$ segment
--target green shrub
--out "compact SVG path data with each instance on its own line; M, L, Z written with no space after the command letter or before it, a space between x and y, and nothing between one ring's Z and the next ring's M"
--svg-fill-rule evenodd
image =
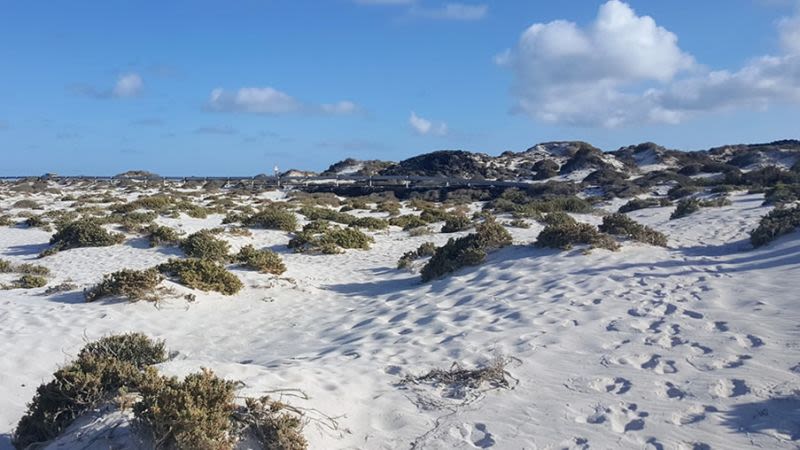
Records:
M163 274L190 288L206 291L216 291L226 295L232 295L238 292L244 286L239 279L218 262L205 259L192 258L179 260L174 259L157 266L157 270Z
M175 203L175 199L166 195L156 195L150 196L141 197L129 203L115 205L112 210L116 213L126 213L142 209L160 212L167 210Z
M320 221L310 223L300 232L295 235L290 241L288 247L297 252L316 251L326 254L332 254L341 253L342 249L357 249L368 250L374 239L355 228L327 227L327 222Z
M771 211L761 219L757 228L751 231L750 241L754 247L759 247L771 242L781 236L792 232L800 226L800 206L796 206L792 208L776 208Z
M309 221L322 220L339 223L346 225L352 225L357 219L355 216L337 211L329 208L309 206L302 206L298 212L306 217Z
M25 226L32 228L40 228L46 231L51 231L50 225L42 216L38 216L34 215L29 217L23 222Z
M47 256L55 253L59 251L82 247L94 247L109 246L121 243L124 239L124 235L118 234L110 233L95 221L88 219L81 219L65 224L54 234L50 241L51 247L44 251L40 256Z
M733 203L725 196L719 196L714 198L706 200L700 202L700 207L716 207L729 206Z
M800 200L800 184L794 184L790 185L784 184L779 184L774 187L766 190L763 205L767 206L770 205L785 205L793 203Z
M695 193L699 191L699 188L695 186L676 185L668 191L667 196L672 200L676 200L690 195Z
M404 269L409 267L413 261L427 256L431 256L435 254L436 250L436 245L432 242L427 242L420 245L417 249L404 253L398 261L397 269Z
M234 258L237 262L252 270L256 270L262 273L268 273L276 275L280 275L286 271L286 267L283 262L281 257L276 252L268 250L257 250L251 245L246 245L240 249L238 253Z
M297 229L297 218L294 213L277 207L268 207L252 215L245 217L241 220L242 224L249 227L256 227L293 232Z
M452 217L452 214L443 209L437 208L424 208L419 217L427 223L433 223L442 221L446 221L448 218Z
M396 216L400 214L400 207L401 207L400 203L394 200L386 200L388 201L377 202L375 209L376 212L383 212L387 213L391 216Z
M6 260L0 259L0 273L9 273L13 271L13 267L12 263Z
M445 223L440 231L443 233L452 233L457 232L464 231L472 227L472 223L470 219L464 215L450 215L445 219Z
M457 239L452 238L442 247L437 248L435 253L421 271L422 282L426 282L455 271L462 267L480 264L486 258L487 252L510 245L512 241L511 236L503 226L490 219L476 226L476 232Z
M27 274L22 276L13 282L13 287L17 288L26 289L30 289L44 287L47 283L47 279L41 276Z
M430 227L426 226L418 226L420 227L413 228L409 230L408 231L409 236L413 237L417 237L427 235L433 234L433 230Z
M155 440L163 448L210 450L223 449L232 449L236 438L232 429L231 417L235 410L234 395L236 383L221 379L208 370L191 374L184 379L160 377L140 386L141 400L134 405L134 414L147 425L152 432Z
M156 269L136 270L125 269L117 272L104 275L103 279L100 283L85 291L84 292L84 297L87 302L95 301L103 298L115 296L121 296L126 298L131 301L146 300L155 301L158 299L156 293L156 287L163 281L163 277Z
M658 207L671 206L671 200L664 198L665 199L648 198L646 199L633 199L624 205L619 208L618 213L625 213L633 211L647 208Z
M33 399L28 405L28 410L18 424L12 437L12 442L15 447L21 449L54 439L82 414L94 408L124 388L134 388L140 385L147 376L153 376L153 370L145 371L147 365L162 362L167 359L162 343L152 341L140 334L130 334L117 337L109 337L88 345L81 351L78 359L55 372L52 380L39 386Z
M577 223L575 219L567 213L562 211L557 211L546 214L540 221L546 225L558 226L563 225L571 225Z
M692 198L683 200L677 203L676 208L670 216L670 220L672 220L680 218L685 217L701 209L701 203L698 199Z
M24 274L44 276L50 275L50 270L46 267L39 265L32 264L28 263L23 263L13 267L13 271L17 273Z
M356 219L348 225L352 227L364 228L371 230L382 230L388 228L389 222L383 219L372 217L361 217Z
M204 259L222 262L229 260L229 256L230 244L226 241L215 237L211 231L207 230L202 230L188 236L180 242L180 247L188 257Z
M146 236L151 247L164 246L175 246L180 244L181 240L179 232L171 227L154 224L152 224L145 229Z
M599 227L599 231L613 235L621 235L640 242L657 246L667 247L667 239L664 234L644 225L640 224L623 214L616 213L604 217L603 222Z
M424 220L418 216L411 214L389 218L389 225L401 227L405 231L420 227L426 226L429 223Z
M522 219L514 219L510 221L506 224L506 225L510 227L526 229L530 228L530 224L524 220Z
M133 365L139 369L164 362L167 356L164 342L152 340L142 333L125 333L127 334L111 335L85 345L78 355L79 359L90 358L114 358Z
M592 248L603 248L614 251L618 249L619 245L614 241L612 237L599 231L595 226L589 224L574 222L563 222L563 223L552 225L547 225L540 233L534 245L539 248L551 248L563 250L568 250L572 248L576 245L588 245Z
M27 199L23 199L19 200L12 204L12 208L23 209L43 209L36 201Z
M0 215L0 226L6 226L6 227L14 225L14 221L7 215Z

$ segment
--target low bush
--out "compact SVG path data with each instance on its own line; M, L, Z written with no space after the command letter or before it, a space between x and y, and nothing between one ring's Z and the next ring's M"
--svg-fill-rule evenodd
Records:
M557 211L546 214L540 221L546 225L555 226L568 225L572 225L577 223L575 219L567 213L562 211Z
M181 242L181 237L179 232L171 227L154 224L152 224L145 229L146 237L148 239L150 247L165 246L178 246Z
M624 205L619 208L618 213L625 213L633 211L647 208L660 207L671 206L672 204L670 200L665 198L660 199L652 198L645 199L633 199L628 202Z
M26 227L33 228L39 228L45 231L51 231L50 225L42 216L38 215L34 215L29 217L23 222Z
M413 228L409 230L408 231L409 236L413 237L417 237L427 235L433 234L433 229L427 226L418 226L420 227Z
M232 449L236 438L232 430L231 416L235 410L234 395L236 384L217 377L209 370L188 375L183 381L175 377L161 377L153 379L151 383L145 383L140 386L141 401L134 405L134 414L152 431L154 439L163 448L188 449Z
M28 199L23 199L19 200L12 204L12 208L23 209L43 209L36 201Z
M701 203L698 199L692 198L683 200L678 202L675 209L671 215L669 220L672 220L680 218L685 217L701 209Z
M446 217L445 222L441 230L442 233L453 233L467 230L472 227L472 222L467 216L463 215L450 215Z
M455 271L464 266L477 265L484 261L488 252L511 244L512 239L505 227L490 219L476 226L476 232L457 239L451 238L444 246L437 248L435 253L421 271L422 282L426 282Z
M179 283L193 289L219 292L225 295L234 295L244 286L239 279L218 262L205 259L190 258L178 260L173 259L156 267L158 271Z
M31 275L46 276L50 275L50 270L46 267L38 265L27 263L16 265L13 268L13 272Z
M389 225L401 227L405 231L407 231L415 228L422 227L428 225L428 222L424 220L419 216L410 214L393 217L389 219Z
M750 240L754 247L759 247L765 245L781 236L792 232L800 226L800 206L796 206L792 208L776 208L771 211L761 219L757 228L751 231Z
M0 273L8 273L13 272L13 267L12 263L6 260L0 259Z
M117 394L120 389L129 388L135 390L148 375L153 376L153 370L146 370L148 365L163 362L166 358L163 343L151 340L142 334L130 334L105 338L84 347L76 360L54 372L52 380L39 386L25 414L19 422L12 436L12 442L15 447L20 449L47 442L55 438L82 414L96 407L102 402Z
M385 201L377 202L375 209L376 212L383 212L387 213L391 216L396 216L400 214L400 207L401 207L400 203L394 200L389 200Z
M434 243L430 242L427 242L420 245L417 249L404 253L398 261L397 269L404 269L410 267L411 263L416 260L424 257L431 256L436 253L436 247Z
M667 247L667 239L665 235L651 228L641 224L635 221L623 214L616 213L603 217L603 223L598 227L599 231L613 235L624 236L640 242L657 246Z
M309 221L322 220L339 223L346 225L350 225L356 221L356 217L352 215L340 212L329 208L309 206L303 206L297 211L301 214L306 217Z
M592 248L602 248L614 251L619 248L619 244L610 236L600 232L594 225L573 221L567 221L552 225L548 225L540 232L534 245L539 248L551 248L563 250L568 250L572 248L576 245L588 245Z
M269 250L257 250L251 245L246 245L240 249L234 258L235 261L250 269L259 271L261 273L268 273L276 275L280 275L286 271L286 267L283 262L281 257L276 252Z
M96 247L109 246L121 243L124 239L123 235L114 233L110 233L94 220L88 219L81 219L62 225L52 237L50 241L51 246L39 256L47 256L62 251L75 248L86 247Z
M342 249L357 249L368 250L374 239L355 228L350 228L328 227L326 222L312 222L305 227L290 240L288 246L296 252L317 251L324 254L332 254L341 253Z
M7 215L0 215L0 226L6 226L4 227L12 226L14 225L14 221Z
M388 228L389 224L388 220L372 217L360 217L352 221L352 222L348 225L352 227L363 228L370 230L382 230Z
M779 184L774 187L766 190L763 205L767 206L770 205L787 205L800 200L800 184L793 184L789 185L785 184Z
M43 287L47 284L47 279L42 276L26 274L14 281L12 283L10 286L3 286L7 288L27 289L31 289Z
M680 199L687 196L691 195L699 191L699 187L688 185L676 185L668 191L667 196L668 194L669 199L674 200Z
M85 301L90 302L108 297L119 296L124 297L131 301L145 300L154 301L158 300L156 292L156 287L163 281L163 277L156 269L136 270L125 269L105 275L101 282L89 289L84 291L84 295Z
M229 256L230 244L226 241L215 237L211 231L207 230L202 230L188 236L180 242L179 246L188 257L195 258L205 259L213 261L224 262L229 260Z
M249 216L244 217L240 220L242 224L249 227L254 227L292 232L297 229L297 217L293 212L277 207L268 207Z

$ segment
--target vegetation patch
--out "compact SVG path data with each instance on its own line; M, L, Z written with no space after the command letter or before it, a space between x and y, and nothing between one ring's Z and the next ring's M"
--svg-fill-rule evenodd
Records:
M241 218L241 222L244 226L278 230L292 232L297 229L297 217L293 212L277 207L268 207L251 215Z
M588 245L592 248L602 248L614 251L619 250L619 245L610 235L600 232L594 225L577 222L573 220L546 226L540 233L534 245L539 248L551 248L563 250L568 250L572 248L576 245Z
M89 289L84 291L84 297L87 302L99 300L103 298L119 296L124 297L131 301L145 300L152 301L158 301L156 289L164 278L157 270L152 268L144 270L134 270L126 269L108 274L104 275L103 280L101 282Z
M671 215L670 220L682 218L700 210L701 206L701 203L698 199L692 198L679 201L675 209Z
M123 234L110 233L94 220L88 219L81 219L62 225L52 237L50 241L50 247L39 256L48 256L64 250L83 247L98 247L109 246L121 243L124 239Z
M800 206L796 206L792 208L776 208L771 211L761 219L757 228L751 231L750 240L754 247L760 247L769 243L781 236L795 231L800 225Z
M633 199L628 202L624 205L619 208L618 213L624 213L649 208L671 206L672 202L668 199L664 198L660 199L652 198L645 199Z
M221 264L215 261L204 259L191 258L189 259L173 259L156 267L159 272L179 283L193 289L198 289L204 291L215 291L227 295L235 294L244 287L239 278L229 271Z
M437 248L435 253L421 271L422 282L426 282L455 271L462 267L480 264L484 261L488 252L510 245L512 241L511 236L504 227L492 219L490 219L476 226L476 232L457 239L451 238L444 246Z
M436 251L436 245L432 242L427 242L420 245L417 249L404 253L398 261L397 265L398 269L405 269L411 266L412 262L421 258L434 255Z
M599 231L613 235L623 236L644 243L657 246L667 247L667 239L664 234L635 221L623 214L615 213L604 217L603 222L599 227Z
M173 228L156 224L152 224L144 230L147 239L148 239L150 247L167 246L176 246L181 244L181 236L179 232Z
M472 227L472 221L465 215L456 214L454 215L450 215L445 219L445 223L441 229L442 233L453 233L467 230Z
M230 244L226 241L218 238L209 230L202 230L190 235L181 241L179 245L188 257L193 258L207 259L207 260L223 262L229 260L229 256Z
M326 254L334 254L341 253L343 249L355 249L368 250L374 239L355 228L349 228L331 227L327 221L316 221L308 224L290 240L288 247L292 249L296 252L306 252L311 251Z
M269 250L258 250L251 245L246 245L240 249L234 258L234 260L249 269L258 271L261 273L268 273L276 275L281 275L286 271L286 267L283 262L281 257L276 252Z

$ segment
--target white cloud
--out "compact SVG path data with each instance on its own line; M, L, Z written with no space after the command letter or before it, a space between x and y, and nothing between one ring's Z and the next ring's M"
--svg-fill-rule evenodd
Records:
M320 105L320 109L323 113L335 115L342 115L351 114L355 113L359 111L359 107L354 103L350 101L340 101L334 104L324 104Z
M430 120L417 116L416 112L411 112L409 119L409 124L416 134L426 136L424 135L442 136L446 135L448 131L447 123L441 122L435 123Z
M135 73L130 73L121 75L112 91L112 95L118 98L133 97L138 95L142 92L144 85L141 76Z
M341 115L352 114L360 110L355 103L346 100L331 104L324 104L318 105L306 104L283 92L271 87L245 87L232 92L219 88L212 90L208 104L210 109L223 112L237 112L278 115L293 113L315 113L331 115Z
M567 21L534 24L523 33L516 47L497 56L495 62L511 69L514 75L512 90L516 103L514 110L546 122L585 126L615 127L633 123L678 123L697 113L740 108L764 108L774 103L800 103L800 15L780 21L778 25L783 51L780 56L764 56L756 58L739 70L707 70L695 62L692 56L680 49L676 35L660 26L650 17L637 15L628 5L618 0L610 0L601 6L594 22L585 28Z
M435 8L416 7L411 9L412 14L422 17L434 19L465 21L473 21L483 19L488 14L488 5L484 4L477 4L473 5L460 3L447 3L441 7Z

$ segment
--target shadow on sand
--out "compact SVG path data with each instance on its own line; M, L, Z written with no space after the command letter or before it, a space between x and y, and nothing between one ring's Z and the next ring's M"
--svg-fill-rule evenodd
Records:
M735 431L745 433L764 433L768 431L773 431L789 437L792 441L800 440L800 396L785 396L768 399L761 401L734 405L731 410L726 412L722 424Z

